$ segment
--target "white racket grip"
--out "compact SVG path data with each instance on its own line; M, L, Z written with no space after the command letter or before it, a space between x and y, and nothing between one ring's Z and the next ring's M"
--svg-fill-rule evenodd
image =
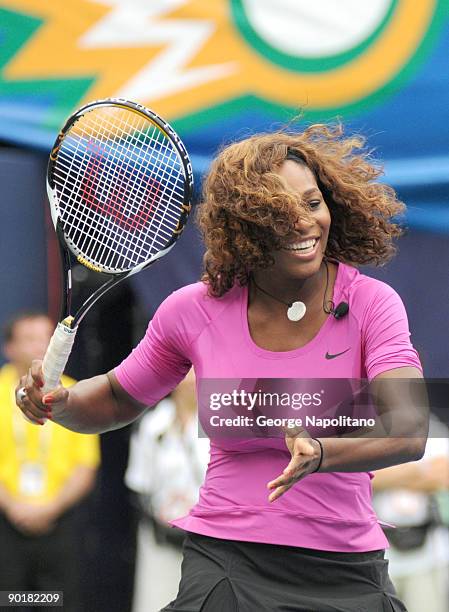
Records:
M77 328L72 329L59 322L51 339L44 358L42 366L44 377L44 384L43 391L47 392L55 388L59 385L60 379L64 371L68 359L71 352L75 337Z

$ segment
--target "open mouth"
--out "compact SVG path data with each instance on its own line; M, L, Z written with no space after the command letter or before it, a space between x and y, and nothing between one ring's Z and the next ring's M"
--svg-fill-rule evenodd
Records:
M299 241L288 245L282 248L285 250L297 253L305 254L312 253L319 239L318 237L310 239Z

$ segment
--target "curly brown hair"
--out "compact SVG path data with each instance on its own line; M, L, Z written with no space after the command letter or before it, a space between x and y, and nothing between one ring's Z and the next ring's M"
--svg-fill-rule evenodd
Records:
M301 159L313 173L331 214L331 225L325 257L350 264L383 264L395 254L393 239L401 235L403 229L391 219L404 212L405 206L397 199L395 191L388 185L375 181L383 172L382 167L375 163L365 148L365 139L360 136L343 137L343 127L315 124L299 133L283 131L253 136L225 147L214 161L204 184L203 200L198 209L197 219L206 247L202 280L209 284L209 294L220 297L232 287L236 280L242 285L246 284L252 271L258 268L268 268L273 262L272 252L281 247L283 239L292 234L299 220L310 220L310 212L305 204L277 172L289 154Z

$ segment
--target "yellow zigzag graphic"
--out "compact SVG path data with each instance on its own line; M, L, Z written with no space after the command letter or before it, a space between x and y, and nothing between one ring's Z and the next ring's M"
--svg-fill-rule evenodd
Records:
M9 64L5 72L5 78L12 79L95 77L96 81L86 95L86 99L120 95L134 99L148 105L168 118L184 116L240 96L249 94L278 104L314 110L340 108L367 97L381 89L397 76L413 56L425 36L438 4L437 0L400 0L385 30L361 55L348 63L324 72L302 72L276 65L253 47L251 40L245 40L232 20L231 5L235 0L60 0L3 0L2 5L11 10L35 16L44 20L44 24Z
M3 76L7 79L28 79L92 77L96 79L86 96L86 100L118 95L124 95L150 105L157 110L158 105L163 106L163 112L169 115L187 110L185 104L180 104L179 94L198 87L203 93L186 105L195 109L200 99L204 105L204 96L210 81L226 78L236 69L230 62L224 62L220 44L213 44L215 51L210 48L209 39L215 34L214 13L224 5L222 0L210 3L215 10L206 10L203 2L186 0L167 0L157 9L151 9L151 1L121 0L5 0L1 3L7 9L39 18L44 22L37 32L7 66Z

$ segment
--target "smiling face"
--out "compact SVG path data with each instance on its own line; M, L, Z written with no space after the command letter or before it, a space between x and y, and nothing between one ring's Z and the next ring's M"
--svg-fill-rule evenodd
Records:
M298 194L298 198L308 207L311 215L310 222L302 221L298 222L295 234L285 240L285 247L273 253L275 262L270 272L275 272L292 278L305 279L313 275L319 271L326 248L331 222L331 215L312 171L305 165L292 160L286 160L282 165L278 173L284 178L290 188Z

